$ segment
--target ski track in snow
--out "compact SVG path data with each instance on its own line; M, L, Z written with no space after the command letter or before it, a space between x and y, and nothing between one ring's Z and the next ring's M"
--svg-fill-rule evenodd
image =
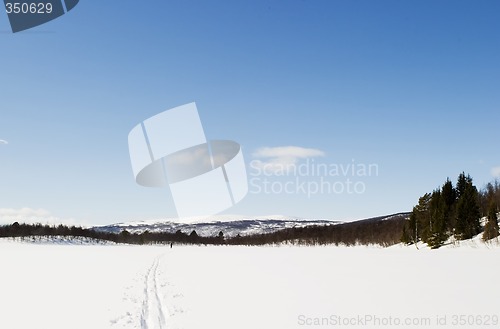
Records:
M156 257L152 265L147 272L145 277L144 298L141 317L141 329L166 329L166 317L162 299L159 292L160 286L158 282L158 269L162 255Z

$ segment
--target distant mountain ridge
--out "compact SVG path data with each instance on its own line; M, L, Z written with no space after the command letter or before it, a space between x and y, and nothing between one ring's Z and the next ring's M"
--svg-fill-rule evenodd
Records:
M119 233L125 230L131 233L135 233L139 234L147 231L156 233L161 232L174 233L178 231L189 234L194 230L199 236L206 237L216 236L221 230L225 237L233 237L239 234L243 236L257 234L272 233L281 230L294 227L304 227L315 226L336 225L341 224L346 222L326 219L307 219L282 216L262 216L251 218L246 218L239 216L230 216L226 215L212 218L201 218L190 223L175 222L169 219L163 220L154 220L120 223L103 226L94 227L93 229L104 232ZM408 213L399 213L395 214L375 217L363 220L387 220L396 216L405 215Z

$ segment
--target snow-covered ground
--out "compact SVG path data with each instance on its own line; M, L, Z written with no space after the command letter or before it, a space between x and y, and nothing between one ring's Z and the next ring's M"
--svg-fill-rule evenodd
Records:
M153 246L93 245L15 242L8 239L0 239L0 328L146 328L150 329L173 328L414 328L498 328L500 286L498 282L500 271L500 247L472 241L460 247L452 246L437 250L398 246L385 249L374 247L241 247ZM456 322L466 322L466 326L452 325ZM415 325L405 325L406 321Z

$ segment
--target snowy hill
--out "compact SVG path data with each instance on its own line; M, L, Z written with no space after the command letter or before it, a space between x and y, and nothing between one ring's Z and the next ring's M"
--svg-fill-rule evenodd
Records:
M113 224L104 226L94 227L98 231L117 233L126 230L131 233L141 233L145 231L154 232L163 232L174 233L179 230L188 234L195 230L199 236L209 237L217 235L221 230L226 237L233 237L240 233L241 236L254 234L269 233L288 228L297 227L304 227L317 225L321 226L328 225L336 225L345 222L325 219L307 219L282 216L264 216L249 218L248 217L224 215L222 216L199 218L191 218L185 222L181 222L177 219L152 220ZM364 220L388 220L402 214L389 215L367 219Z
M141 233L145 231L154 232L163 232L174 233L179 230L188 234L195 230L199 236L207 237L216 236L221 230L226 237L232 237L238 234L245 235L274 232L283 229L294 227L302 227L314 225L334 225L341 222L324 219L304 219L279 216L269 216L250 218L222 216L217 217L192 219L187 223L180 222L175 219L141 221L124 223L120 223L93 228L99 231L117 233L126 230L132 233Z

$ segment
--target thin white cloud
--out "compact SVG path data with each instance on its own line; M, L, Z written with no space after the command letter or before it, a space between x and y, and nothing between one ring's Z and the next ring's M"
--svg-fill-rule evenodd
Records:
M8 143L8 141L1 139L0 140L0 145L7 145Z
M299 146L283 146L281 147L263 147L256 150L253 154L254 157L259 158L284 158L288 157L295 158L307 158L323 156L326 154L319 149L298 147Z
M19 216L34 217L45 217L50 215L50 214L47 210L43 209L39 209L23 208L19 209L7 208L0 208L0 216L3 217L15 217Z
M500 166L495 167L491 168L491 174L493 177L497 177L500 178Z
M55 225L55 224L78 225L77 221L71 218L67 219L54 216L48 211L42 208L38 209L34 209L25 207L25 208L16 209L12 208L0 208L0 225L7 225L16 222L30 224L38 223L45 224Z
M297 146L283 146L281 147L265 147L257 149L253 154L253 157L258 159L252 161L252 166L263 170L268 173L273 173L277 175L287 174L302 159L326 156L324 152L318 149L310 148L305 148Z
M289 173L294 167L297 163L299 159L283 158L276 158L265 161L259 160L253 160L251 163L251 167L257 169L262 172L265 172L267 176L271 174L278 175L284 175Z

